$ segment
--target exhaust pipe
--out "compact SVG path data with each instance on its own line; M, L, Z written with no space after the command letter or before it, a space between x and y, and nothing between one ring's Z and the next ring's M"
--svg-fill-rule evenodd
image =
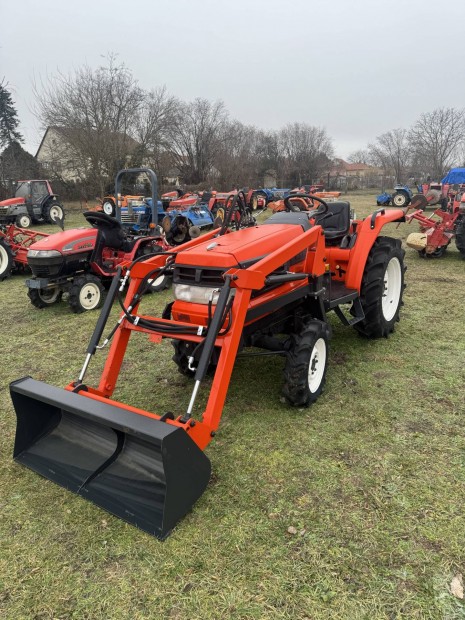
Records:
M106 403L26 377L10 383L10 392L17 417L17 428L13 455L15 460L52 481L89 500L127 522L160 539L164 539L203 493L209 481L211 469L209 460L184 429L169 423L127 410L111 401Z

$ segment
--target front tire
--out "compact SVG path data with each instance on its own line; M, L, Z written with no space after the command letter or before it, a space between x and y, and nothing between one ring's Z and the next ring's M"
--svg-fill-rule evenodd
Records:
M42 309L51 305L57 303L61 300L62 294L62 290L57 286L43 289L29 289L27 294L33 306L37 308Z
M410 201L409 197L408 196L405 192L397 192L393 194L392 198L392 202L394 206L399 207L403 207L408 205Z
M25 213L24 213L17 216L15 221L16 225L17 226L21 228L29 228L32 224L32 219L29 214Z
M282 393L289 404L296 407L307 407L317 400L323 390L326 378L330 333L330 328L325 322L314 320L305 326L299 334L291 334L289 341L290 346L288 351L284 374L285 380Z
M69 304L73 312L77 314L100 308L104 300L104 288L100 279L90 274L76 277L69 291Z
M14 264L14 260L12 251L10 246L5 239L0 239L0 282L11 276Z
M401 240L388 237L378 237L369 253L362 280L360 299L365 318L354 325L355 329L365 336L372 338L387 337L394 329L395 324L399 319L399 313L402 302L403 292L405 287L404 278L405 269L404 260L405 251L401 248Z

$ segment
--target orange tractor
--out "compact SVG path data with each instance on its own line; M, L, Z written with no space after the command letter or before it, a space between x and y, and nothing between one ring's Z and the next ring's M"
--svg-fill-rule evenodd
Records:
M352 220L349 202L328 203L305 194L286 198L286 211L272 215L260 226L245 218L244 227L231 231L229 225L243 205L240 192L233 200L222 227L161 254L139 258L129 264L122 279L119 266L87 349L85 361L76 377L63 390L25 376L9 386L18 422L13 456L15 460L156 537L164 539L204 491L210 479L211 465L204 451L217 432L233 369L239 352L246 356L248 347L257 347L257 353L281 355L285 360L283 394L290 406L306 407L316 402L325 385L331 329L326 316L333 310L342 322L370 339L388 337L398 321L404 286L404 254L399 240L380 234L386 224L405 220L402 209L378 210L364 220ZM175 402L170 410L150 412L112 399L130 338L148 338L155 346L165 338L173 342L173 360L180 372L193 379L192 392L185 402ZM173 298L158 318L143 308L150 281L168 271L173 279ZM86 372L95 352L111 342L99 384L93 386L85 382ZM100 345L114 298L118 298L123 313ZM196 402L207 372L213 375L206 408L201 412ZM309 212L294 212L293 200L310 198L319 205Z

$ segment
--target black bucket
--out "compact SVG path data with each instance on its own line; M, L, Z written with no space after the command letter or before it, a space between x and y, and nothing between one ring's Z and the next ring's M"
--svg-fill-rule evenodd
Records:
M17 417L17 427L14 450L14 459L47 478L88 499L124 520L161 539L165 538L176 524L191 508L204 491L210 478L210 461L183 429L127 410L112 404L98 401L26 377L10 383L10 391Z

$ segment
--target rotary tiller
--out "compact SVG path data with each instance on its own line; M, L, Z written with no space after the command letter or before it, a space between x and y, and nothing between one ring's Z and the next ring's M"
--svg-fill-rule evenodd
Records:
M116 274L87 350L86 358L78 377L62 390L28 377L14 381L10 387L17 419L14 459L152 535L164 539L204 491L210 478L211 463L203 451L217 432L237 354L247 347L257 347L262 355L277 354L285 358L283 394L290 405L304 407L313 403L322 392L325 381L331 331L326 314L333 309L342 322L369 337L388 337L398 320L404 286L404 254L399 240L379 234L386 223L405 220L403 210L379 210L364 220L350 220L349 202L327 204L320 198L321 207L311 212L286 212L272 215L264 224L232 231L223 226L187 243L167 254L133 260L122 281ZM153 413L112 399L130 337L147 337L155 344L169 338L174 346L173 360L180 372L193 378L192 392L184 404L177 402L170 411ZM173 274L173 298L159 319L144 312L144 293L151 279L168 270ZM86 371L94 353L110 341L110 349L98 386L85 384ZM197 397L208 370L214 374L205 411L194 415ZM114 296L118 296L123 311L117 323L99 346ZM121 294L127 279L130 284L124 301Z
M31 245L48 237L48 234L32 230L20 228L14 224L3 226L0 225L0 281L2 281L10 276L13 272L22 270L28 266L27 259L27 254Z
M407 237L406 244L417 251L422 258L435 258L443 256L449 244L454 237L457 248L465 259L465 194L460 194L450 207L437 209L428 217L423 212L427 205L427 197L422 195L415 196L411 206L416 210L406 216L407 223L415 220L419 222L420 232L411 234Z

